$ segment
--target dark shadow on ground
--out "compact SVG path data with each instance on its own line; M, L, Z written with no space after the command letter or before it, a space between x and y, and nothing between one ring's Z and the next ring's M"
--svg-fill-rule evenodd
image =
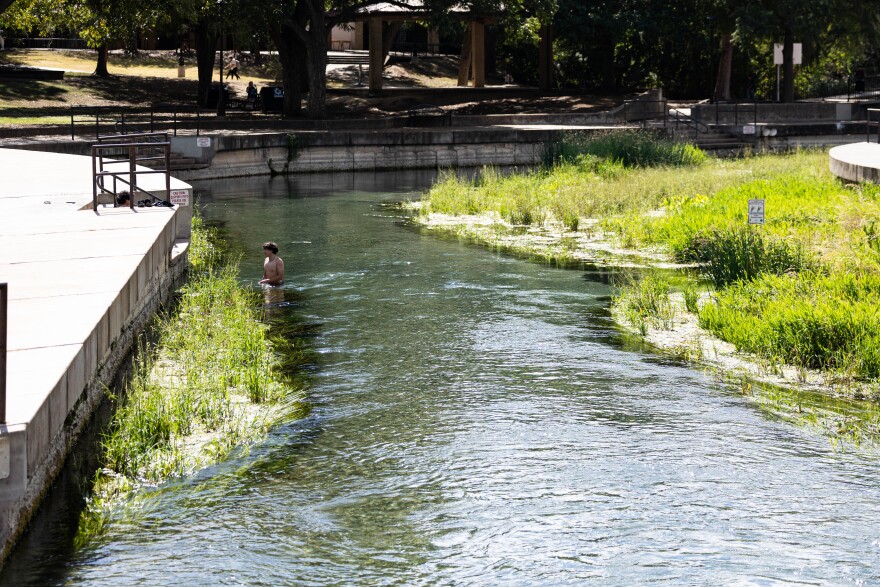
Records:
M25 98L36 100L49 100L61 103L65 103L65 96L69 91L59 82L51 82L29 79L0 79L0 100L18 100Z

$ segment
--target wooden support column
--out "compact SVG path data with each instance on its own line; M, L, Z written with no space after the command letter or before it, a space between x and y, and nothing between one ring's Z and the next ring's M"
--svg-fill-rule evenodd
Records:
M369 93L380 93L382 89L382 73L384 65L383 53L382 49L383 45L383 23L381 18L377 17L374 17L369 20Z
M473 88L481 88L485 86L485 25L481 22L475 20L472 24L472 31L473 35L472 46Z
M539 62L539 86L541 90L546 91L553 89L554 82L553 75L554 68L553 59L553 29L552 25L543 25L540 29Z

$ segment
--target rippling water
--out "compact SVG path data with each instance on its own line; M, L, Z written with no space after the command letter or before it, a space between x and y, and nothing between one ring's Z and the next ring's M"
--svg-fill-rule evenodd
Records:
M3 585L582 585L876 585L880 580L880 471L875 453L854 449L835 453L826 437L769 415L754 401L692 369L622 345L607 313L611 289L600 279L500 256L464 243L420 234L381 206L421 187L428 178L404 174L374 174L291 179L225 181L199 185L208 219L222 223L231 239L246 250L243 278L252 284L260 277L261 241L278 241L288 272L284 291L269 294L269 316L307 329L317 355L309 417L278 429L250 453L147 495L136 515L121 515L91 547L79 551L52 543L49 530L28 539L6 568Z

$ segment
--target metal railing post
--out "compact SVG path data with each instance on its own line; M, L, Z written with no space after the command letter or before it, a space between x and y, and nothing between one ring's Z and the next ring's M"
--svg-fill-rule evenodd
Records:
M7 332L8 310L8 283L0 283L0 423L6 423L6 408L7 404L6 399L7 349Z
M75 140L74 115L74 108L75 107L71 106L71 140Z
M166 199L167 201L171 202L171 196L170 181L171 177L170 173L171 169L171 161L170 157L171 153L170 148L170 144L166 143L164 146L165 166Z
M129 197L130 208L134 208L136 181L136 168L136 147L133 145L129 147L129 185L130 199Z
M93 145L92 150L92 172L93 194L93 211L96 215L98 212L98 180L96 158L96 152L97 150Z
M96 110L95 115L96 122L96 126L95 130L96 140L100 137L99 128L99 118L100 114L98 110Z

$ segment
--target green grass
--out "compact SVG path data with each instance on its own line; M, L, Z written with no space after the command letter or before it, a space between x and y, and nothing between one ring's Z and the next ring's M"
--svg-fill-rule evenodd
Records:
M819 369L849 381L880 383L880 298L880 185L846 184L829 173L827 151L809 151L726 160L682 157L670 163L647 147L641 151L632 146L650 138L623 134L619 141L606 139L600 148L581 138L556 146L553 167L507 176L489 171L472 181L445 174L424 197L421 214L441 213L457 215L496 213L507 223L601 231L605 239L625 248L665 252L671 260L696 265L697 277L713 284L716 290L708 300L701 300L695 285L684 285L683 292L688 312L698 313L701 325L743 351L754 353L766 361ZM672 316L661 300L669 294L669 286L651 277L625 284L616 302L625 317L642 332L654 325L669 323ZM748 199L765 199L766 225L750 227L747 222ZM637 155L625 159L620 153L631 147Z
M233 450L259 440L276 424L299 416L303 410L303 385L289 377L290 366L306 362L306 353L287 342L271 338L262 317L262 299L258 293L240 286L237 279L237 263L218 265L224 256L211 231L195 218L190 252L191 278L184 288L176 311L158 319L156 343L152 345L141 340L130 377L102 444L102 468L97 474L89 504L82 517L78 542L83 543L103 527L115 501L142 485L156 485L171 478L186 475L228 456Z
M698 148L690 144L678 142L662 137L652 131L630 130L599 133L569 133L550 148L548 153L551 165L561 162L576 164L581 167L592 168L612 162L617 163L624 167L688 166L701 165L707 160L706 154Z
M754 280L739 282L717 292L715 303L704 305L699 312L700 325L732 343L740 350L775 359L795 366L832 371L856 380L877 380L880 376L880 275L873 273L835 273L828 275L807 272L799 274L781 275L765 274Z
M618 284L619 292L614 301L615 305L620 308L628 321L637 328L642 336L646 336L649 328L653 326L657 327L670 328L675 314L670 298L670 285L669 280L652 273L647 273L639 277L631 274L626 276L622 282Z

